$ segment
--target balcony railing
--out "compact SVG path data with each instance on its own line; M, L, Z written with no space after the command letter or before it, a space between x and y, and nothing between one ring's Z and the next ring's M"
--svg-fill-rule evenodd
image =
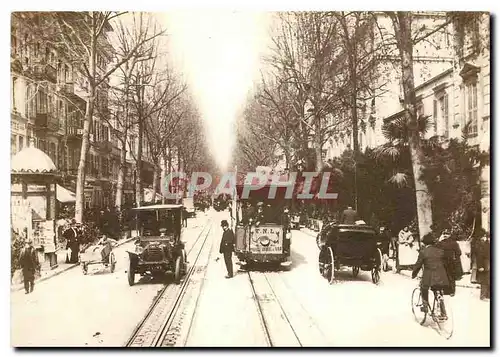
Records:
M34 117L34 121L35 127L41 129L48 128L48 114L46 113L36 113Z
M103 140L105 141L101 141L97 142L97 146L99 150L103 153L108 153L112 151L113 146L111 142L107 140Z
M55 67L44 59L36 61L33 65L33 69L32 70L34 75L38 78L47 80L53 82L57 82L57 71Z
M34 129L37 130L48 130L56 132L59 130L59 122L57 118L49 114L45 113L34 113L31 117L33 121L32 124L34 125Z
M67 117L66 134L69 140L70 139L81 139L81 138L83 134L83 116L81 113L77 112L72 112L68 114L67 113Z

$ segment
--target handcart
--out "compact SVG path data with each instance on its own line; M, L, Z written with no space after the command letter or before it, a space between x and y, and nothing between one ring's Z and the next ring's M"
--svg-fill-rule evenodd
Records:
M86 275L88 272L88 266L96 264L103 264L105 267L109 267L112 274L115 270L116 262L115 256L112 250L112 246L111 242L107 242L104 244L95 244L88 247L80 254L80 264L82 268L82 272Z

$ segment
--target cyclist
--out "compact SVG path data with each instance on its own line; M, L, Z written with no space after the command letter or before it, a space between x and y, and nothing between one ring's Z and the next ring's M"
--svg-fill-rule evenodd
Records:
M425 303L422 307L422 312L427 312L427 306L429 306L428 297L428 291L430 287L433 291L440 290L448 290L450 285L448 275L445 266L445 252L441 249L435 246L436 240L432 233L428 233L423 237L422 242L425 246L419 253L418 259L413 268L412 276L413 280L418 275L419 271L423 268L422 278L420 284L422 298ZM446 318L446 312L444 308L444 303L440 306L441 308L442 318Z

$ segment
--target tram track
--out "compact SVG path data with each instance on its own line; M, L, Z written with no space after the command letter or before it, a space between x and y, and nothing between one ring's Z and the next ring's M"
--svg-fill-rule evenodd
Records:
M322 332L314 320L303 306L298 300L293 291L281 275L277 272L247 272L248 278L250 284L253 297L266 340L268 347L323 347L331 345L327 338Z
M180 285L173 284L169 284L162 288L145 315L134 330L125 344L125 347L166 347L176 345L176 339L179 337L184 316L181 308L186 297L191 297L188 293L188 287L191 285L193 276L198 276L202 273L207 264L213 246L209 244L207 260L201 266L198 264L202 253L206 252L207 241L211 231L212 226L212 222L208 222L202 230L187 253L188 261L191 263Z

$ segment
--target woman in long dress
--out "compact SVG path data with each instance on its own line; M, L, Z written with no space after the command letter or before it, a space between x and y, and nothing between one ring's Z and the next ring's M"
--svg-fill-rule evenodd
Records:
M408 226L405 226L400 232L398 238L397 270L397 272L404 270L412 269L414 265L418 258L418 242L414 239L413 235Z

